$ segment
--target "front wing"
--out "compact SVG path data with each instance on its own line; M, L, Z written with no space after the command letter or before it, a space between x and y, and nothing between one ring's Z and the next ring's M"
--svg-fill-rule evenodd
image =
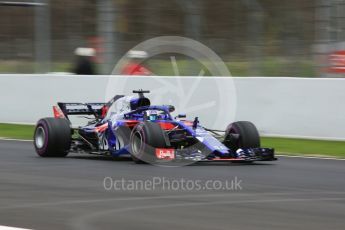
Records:
M171 154L169 154L169 159L164 159L169 160L173 159L179 161L183 161L206 162L213 162L211 161L218 162L242 162L265 161L273 161L277 160L274 153L274 149L270 148L251 148L249 149L240 149L236 151L236 153L221 156L213 153L206 155L200 151L196 150L194 151L190 149L188 150L175 150L174 157L171 157ZM165 160L163 159L156 155L157 159ZM171 151L171 149L167 149L167 151ZM163 151L165 149L159 149Z

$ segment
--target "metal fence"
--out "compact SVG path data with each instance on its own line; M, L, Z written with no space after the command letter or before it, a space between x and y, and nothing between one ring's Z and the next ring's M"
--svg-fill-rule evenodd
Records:
M343 50L342 43L345 39L345 0L293 0L287 1L265 0L76 0L53 0L21 1L19 5L16 0L9 0L10 2L0 1L0 29L0 73L28 73L37 72L70 71L74 58L73 52L76 47L91 46L98 50L99 56L97 60L99 73L107 74L122 55L132 47L144 40L158 36L169 35L185 36L200 41L215 51L228 65L234 76L293 76L312 77L327 76L328 55L334 51ZM340 71L336 76L344 76Z

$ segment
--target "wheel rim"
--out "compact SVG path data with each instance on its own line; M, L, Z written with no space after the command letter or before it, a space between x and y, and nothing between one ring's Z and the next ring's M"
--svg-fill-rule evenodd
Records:
M136 132L134 135L134 141L132 143L132 148L133 154L137 156L140 155L140 151L141 153L143 143L142 142L143 139L141 134L140 132Z
M241 147L240 144L241 146L240 138L234 139L231 137L232 134L237 135L239 135L239 133L233 126L229 128L228 127L227 135L230 135L226 138L230 138L231 142L231 145L228 147L236 149Z
M46 138L46 134L44 128L42 127L38 127L36 131L35 140L35 144L38 149L44 148L43 147L45 143Z

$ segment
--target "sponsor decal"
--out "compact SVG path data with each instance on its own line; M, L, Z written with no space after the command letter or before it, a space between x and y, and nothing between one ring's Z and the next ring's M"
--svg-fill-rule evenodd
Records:
M174 149L170 149L156 148L156 149L155 153L157 158L160 159L171 160L175 159L175 151Z
M157 123L160 125L162 129L166 130L170 130L176 127L174 126L176 125L174 125L170 123L161 122Z

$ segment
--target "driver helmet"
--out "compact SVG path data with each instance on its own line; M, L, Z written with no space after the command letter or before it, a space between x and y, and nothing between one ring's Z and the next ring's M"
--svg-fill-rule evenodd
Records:
M159 116L157 111L153 110L147 110L145 113L145 115L147 119L147 120L151 121L155 121L159 119Z

